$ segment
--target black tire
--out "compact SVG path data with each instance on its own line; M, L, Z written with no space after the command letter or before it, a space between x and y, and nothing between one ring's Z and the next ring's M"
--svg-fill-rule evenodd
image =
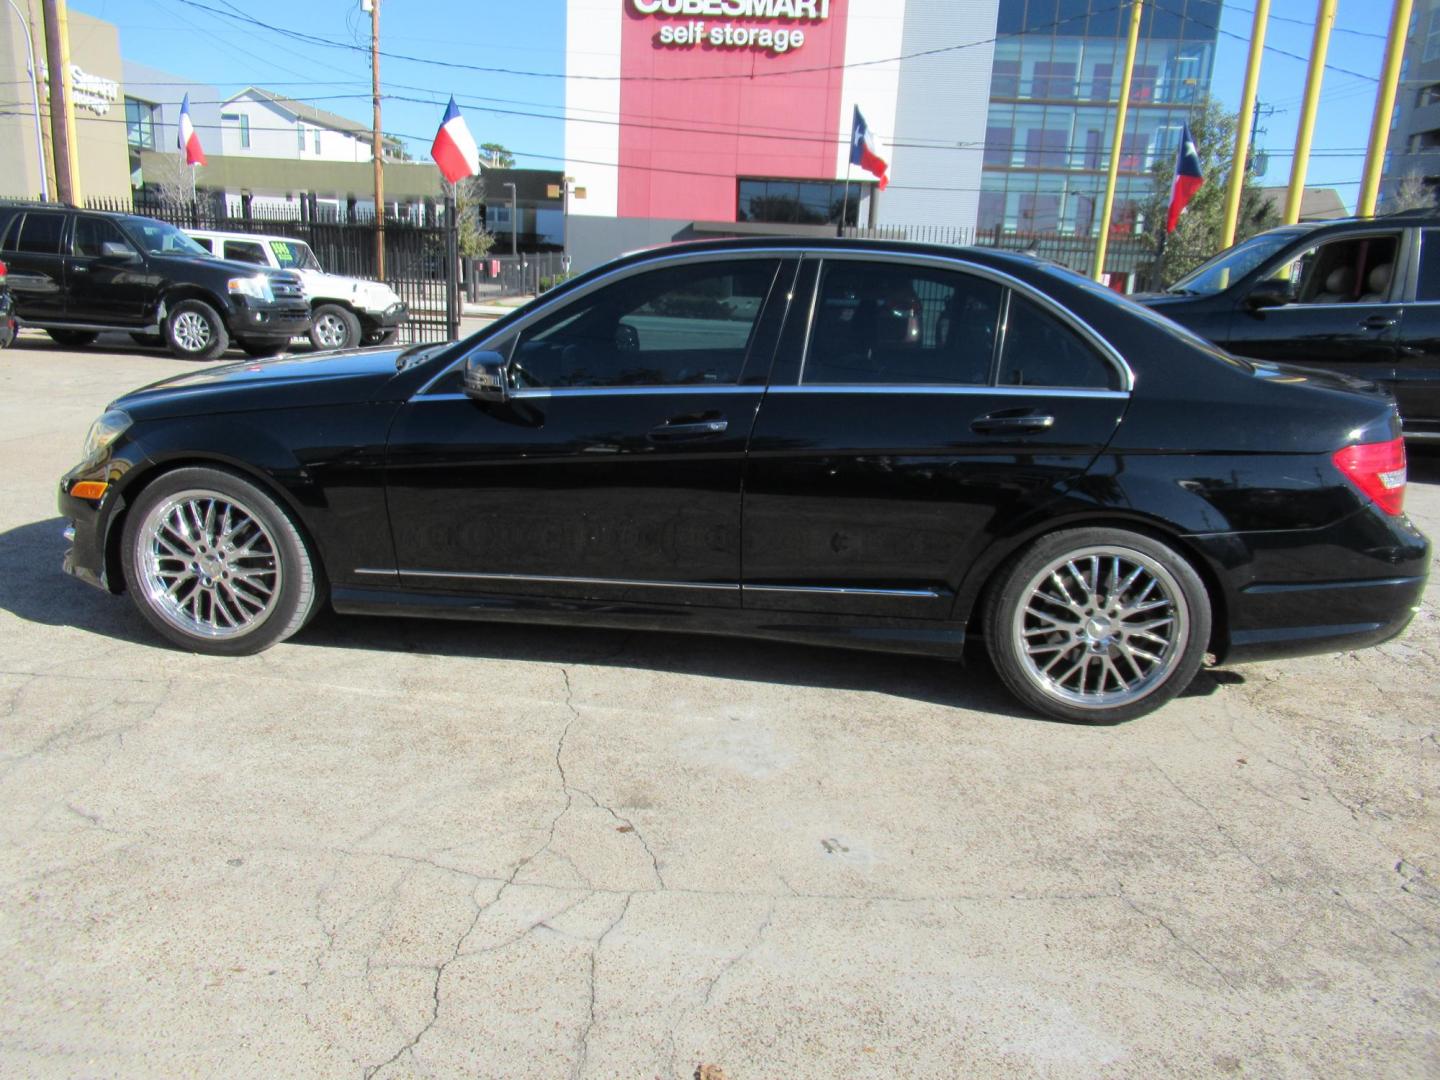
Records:
M982 619L987 648L999 676L1021 702L1038 712L1070 722L1115 723L1141 716L1165 704L1189 685L1203 661L1211 631L1211 606L1205 586L1189 562L1169 546L1145 534L1119 529L1093 527L1067 530L1039 538L1002 568L987 596Z
M67 348L81 348L91 345L98 337L98 332L60 329L50 329L46 331L57 344Z
M313 319L309 339L316 350L330 350L354 348L361 343L360 319L352 312L338 304L318 304L313 310Z
M127 590L142 616L167 640L192 652L229 656L255 654L297 633L322 605L323 584L305 540L291 516L274 499L252 483L228 471L206 467L186 467L164 474L144 489L126 516L121 541L121 560ZM194 514L177 527L179 515L194 507ZM234 526L244 516L251 524ZM186 551L185 560L170 553Z
M162 335L142 332L131 332L129 336L136 345L148 348L162 348L166 344Z
M285 351L289 344L289 339L276 339L272 340L248 340L239 342L240 347L249 357L262 358L273 357Z
M388 345L394 341L398 335L398 328L390 328L386 329L377 329L365 334L363 343L368 346L375 346Z
M204 301L191 299L179 302L168 312L164 328L165 341L173 356L181 359L210 360L220 358L229 346L228 332L222 320L213 307Z

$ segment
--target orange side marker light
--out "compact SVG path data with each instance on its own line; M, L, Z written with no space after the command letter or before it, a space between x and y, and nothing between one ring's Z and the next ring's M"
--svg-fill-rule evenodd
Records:
M82 481L73 485L70 490L70 494L78 499L96 500L102 498L108 488L108 483L101 481Z

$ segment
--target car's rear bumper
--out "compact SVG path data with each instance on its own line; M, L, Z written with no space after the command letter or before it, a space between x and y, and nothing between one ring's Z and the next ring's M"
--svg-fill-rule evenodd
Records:
M1223 581L1225 611L1217 613L1216 655L1225 663L1344 651L1379 644L1401 633L1416 613L1427 578L1431 554L1430 541L1406 518L1365 511L1323 529L1261 533L1231 533L1192 537Z

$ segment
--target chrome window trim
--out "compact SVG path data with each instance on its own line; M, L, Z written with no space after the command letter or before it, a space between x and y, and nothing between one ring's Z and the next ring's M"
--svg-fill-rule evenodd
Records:
M722 395L752 394L758 396L765 392L765 386L756 384L726 384L716 385L674 384L658 386L524 388L510 391L508 400L531 400L557 398L617 396L641 396L693 394ZM446 392L426 395L412 400L416 402L471 400L462 392Z
M547 301L531 301L535 306L524 318L506 327L503 334L515 333L519 335L558 305L582 298L615 281L677 262L687 264L699 262L733 261L746 258L802 258L805 253L801 248L778 247L774 248L753 248L695 252L665 253L603 274L584 286ZM423 395L434 385L465 363L474 352L485 351L493 336L487 334L476 346L455 360L411 396L412 401Z
M577 576L560 576L505 573L486 573L401 569L397 573L402 576L413 577L554 584L586 584L625 587L651 587L681 589L697 589L721 591L737 591L741 586L737 583L717 583L601 578ZM356 573L367 573L371 571L356 571Z
M1057 387L1018 386L970 384L960 385L936 384L856 383L852 384L826 384L780 385L770 387L768 393L775 394L816 393L855 394L877 393L882 394L921 394L977 396L1011 395L1025 397L1061 397L1125 400L1130 397L1129 391Z
M862 261L900 262L934 266L946 269L961 269L1015 290L1045 309L1076 332L1108 360L1120 376L1121 391L1133 391L1136 379L1133 370L1120 352L1087 322L1034 287L1006 272L964 259L960 256L866 248L833 247L821 249L806 249L806 256L822 261L822 273L817 275L816 290L817 297L825 259L842 257ZM807 357L810 335L807 329L805 352ZM802 355L801 374L796 379L803 377L804 359Z

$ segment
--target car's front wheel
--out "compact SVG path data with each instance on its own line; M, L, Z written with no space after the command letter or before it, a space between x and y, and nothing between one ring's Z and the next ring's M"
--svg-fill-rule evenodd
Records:
M322 304L314 308L312 326L309 335L312 345L318 350L329 350L353 348L361 342L361 329L359 320L355 314L343 307L333 304Z
M1109 528L1079 528L1041 538L1011 562L989 594L983 621L988 650L1001 679L1022 702L1040 712L1069 721L1112 724L1151 712L1184 690L1199 669L1210 637L1211 609L1205 586L1189 562L1165 544L1144 534Z
M321 588L309 550L294 521L276 501L249 481L223 470L195 466L172 471L147 486L127 514L122 536L122 566L128 591L143 617L167 639L191 651L220 655L246 655L261 651L297 633L319 606Z
M166 342L173 355L182 359L210 360L219 358L229 346L228 333L222 319L213 307L201 300L185 300L176 304L169 312L164 326Z

